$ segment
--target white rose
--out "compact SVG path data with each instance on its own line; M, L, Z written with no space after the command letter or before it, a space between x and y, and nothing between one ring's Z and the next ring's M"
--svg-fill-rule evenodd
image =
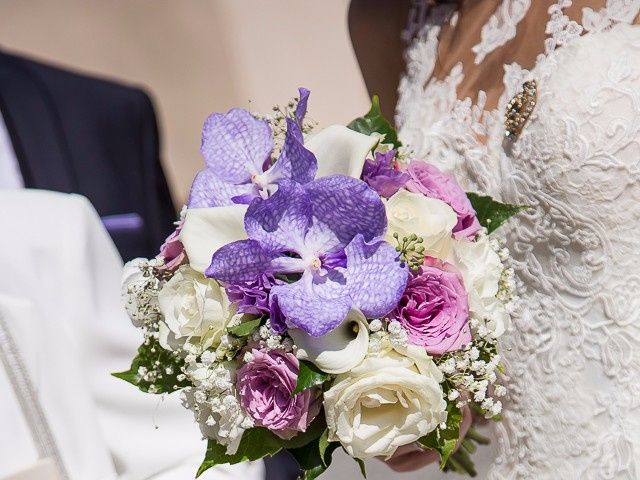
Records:
M367 356L359 365L349 372L338 376L332 386L324 395L324 405L330 441L339 441L350 455L363 459L379 456L391 457L399 446L410 444L432 431L447 418L445 401L440 383L442 376L433 362L423 349L413 346L405 348L404 354L388 348L376 355Z
M188 266L182 266L177 270L172 278L160 290L158 298L160 310L164 317L164 321L160 322L160 342L163 347L170 350L178 349L188 341L198 344L203 350L213 346L217 346L224 329L235 312L220 284L216 281L208 278Z
M385 203L388 223L386 238L389 242L395 245L393 234L397 232L400 238L409 236L413 234L423 238L423 245L428 255L444 259L449 253L452 241L452 231L457 222L457 216L449 205L437 199L429 198L421 194L401 189Z
M323 371L330 374L337 374L347 372L361 362L367 353L369 342L368 324L363 314L358 310L352 309L344 320L341 325L325 335L320 337L314 337L309 335L301 329L289 329L288 332L297 347L296 356L301 359L310 361Z
M121 301L134 326L140 328L147 320L154 321L159 317L157 294L158 281L151 274L146 274L143 270L150 266L150 260L143 258L137 258L127 262L124 266L121 281Z
M461 273L468 295L470 312L475 318L484 321L485 325L495 337L502 335L509 325L510 318L504 306L496 297L502 272L504 267L498 255L492 248L487 237L480 237L477 241L459 240L454 242L453 249L449 261L455 265Z

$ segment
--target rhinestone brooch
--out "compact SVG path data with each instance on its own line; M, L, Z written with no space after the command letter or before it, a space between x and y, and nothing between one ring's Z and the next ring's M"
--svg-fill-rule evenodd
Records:
M523 128L534 109L537 101L537 84L535 80L531 80L524 83L521 91L511 99L507 107L505 118L505 137L510 138L517 139L521 133Z

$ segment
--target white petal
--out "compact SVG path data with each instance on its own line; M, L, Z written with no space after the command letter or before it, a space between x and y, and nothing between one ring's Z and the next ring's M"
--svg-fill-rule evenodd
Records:
M322 130L305 141L305 147L311 151L317 157L318 167L317 178L325 176L339 174L360 178L365 160L380 139L357 132L344 126L338 125L333 125Z
M183 244L192 268L202 273L209 267L213 253L223 246L232 242L246 238L246 233L244 227L244 216L247 209L247 205L231 205L221 207L188 209L180 235L180 239Z
M366 318L359 310L352 309L340 326L321 337L314 337L307 334L302 329L288 329L289 334L298 348L297 353L298 358L311 361L324 372L331 374L337 374L347 372L360 363L364 358L368 349L368 328ZM354 328L357 324L357 334Z

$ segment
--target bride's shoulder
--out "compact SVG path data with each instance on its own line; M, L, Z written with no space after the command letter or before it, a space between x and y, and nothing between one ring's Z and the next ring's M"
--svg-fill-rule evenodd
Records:
M406 46L402 39L402 32L406 27L411 5L410 0L351 0L348 15L349 32L356 57L369 93L379 95L383 112L387 118L393 118L397 96L397 82L404 68L403 52Z

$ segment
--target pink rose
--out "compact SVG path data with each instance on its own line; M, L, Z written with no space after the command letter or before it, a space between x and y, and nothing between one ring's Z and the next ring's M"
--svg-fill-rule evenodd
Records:
M391 317L398 320L407 333L409 342L416 345L424 346L429 353L436 355L458 350L471 341L471 335L468 323L468 298L461 276L454 266L428 256L419 271L411 274L407 287L396 309L392 312Z
M466 194L454 178L441 172L437 167L421 161L413 160L409 165L406 172L410 177L405 187L408 191L419 193L429 197L438 199L448 204L455 211L458 220L453 230L454 238L473 238L482 227L477 219L476 214Z
M256 425L267 428L283 439L290 439L299 432L304 432L308 426L320 411L321 404L318 397L318 392L316 388L307 389L300 393L291 395L296 386L299 369L299 362L295 355L279 349L265 351L253 348L251 352L253 358L240 367L237 373L237 385L241 403L247 414L253 418Z
M180 223L174 232L169 235L161 247L159 256L164 260L164 265L159 269L172 271L184 263L186 259L186 255L183 244L179 239L179 235L182 228L182 223Z

